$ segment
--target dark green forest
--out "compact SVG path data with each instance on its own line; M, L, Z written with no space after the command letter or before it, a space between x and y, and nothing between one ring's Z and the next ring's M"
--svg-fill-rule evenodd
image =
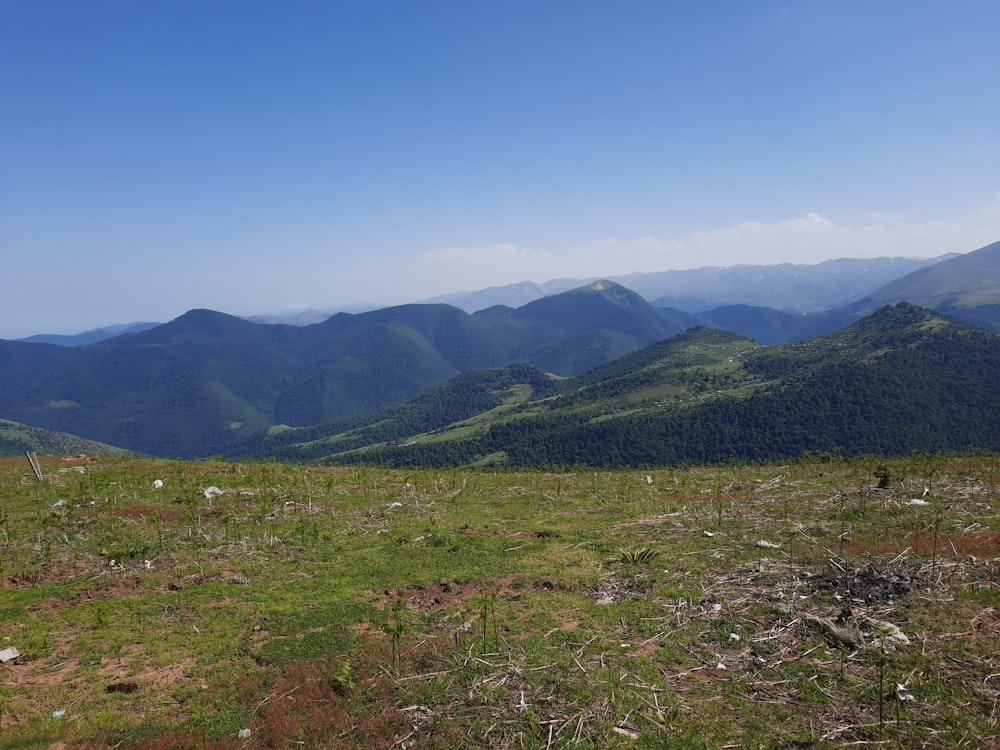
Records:
M557 466L642 467L689 463L772 460L814 453L893 455L1000 448L1000 339L994 334L951 322L912 305L890 307L844 331L798 344L769 348L747 346L748 352L737 370L698 371L696 358L671 355L665 342L631 356L627 367L614 362L578 377L553 383L522 416L494 421L482 435L453 441L382 445L328 457L335 463L374 463L390 465L458 466L487 459L509 466ZM661 404L614 413L615 400L653 385L674 386L696 396L695 403ZM676 338L708 345L732 334L715 331L693 331ZM707 355L701 365L718 362Z

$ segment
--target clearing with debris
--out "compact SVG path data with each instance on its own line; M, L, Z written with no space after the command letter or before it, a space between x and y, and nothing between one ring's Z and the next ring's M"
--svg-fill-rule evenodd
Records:
M12 747L106 748L267 748L295 746L353 748L779 748L783 747L980 748L1000 743L1000 460L978 455L871 459L820 458L793 463L626 471L500 472L326 468L272 464L41 457L41 482L21 459L0 459L0 653L12 655L0 664L0 743Z

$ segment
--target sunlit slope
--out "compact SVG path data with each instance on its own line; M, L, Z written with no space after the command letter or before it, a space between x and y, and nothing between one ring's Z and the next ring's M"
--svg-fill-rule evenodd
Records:
M327 459L338 462L370 462L397 465L462 465L467 464L636 466L796 457L808 452L899 455L914 452L1000 448L1000 340L996 334L954 322L927 310L903 303L880 311L843 330L798 343L765 348L732 333L698 328L580 375L532 389L532 397L511 408L487 410L448 425L386 442L331 451Z

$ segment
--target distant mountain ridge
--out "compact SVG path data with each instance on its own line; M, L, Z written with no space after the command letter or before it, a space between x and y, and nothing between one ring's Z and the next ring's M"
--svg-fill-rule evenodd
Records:
M892 257L868 259L841 258L814 264L742 265L641 273L605 277L632 290L656 306L674 308L691 313L700 313L719 306L736 304L767 307L794 313L811 313L842 307L894 280L919 269L959 256L953 253L929 259ZM585 279L562 278L543 283L523 282L471 292L461 292L435 297L426 302L443 302L472 313L498 304L517 307L543 297L564 292L597 281L592 277Z
M162 324L154 322L134 322L132 323L111 325L74 334L67 335L63 334L39 334L18 340L24 343L41 343L72 347L87 345L128 333L137 333Z
M742 305L765 307L793 313L810 313L842 307L885 284L918 269L958 256L953 253L930 259L907 258L839 259L813 264L742 265L644 273L640 272L606 278L632 290L656 306L673 308L690 313L700 313L719 306ZM583 278L560 278L541 283L527 281L470 292L458 292L427 299L417 304L447 304L471 313L499 305L518 308L539 299L572 290L599 281L598 277ZM18 340L29 343L48 343L65 346L79 346L93 343L126 333L143 331L160 323L132 323L108 326L73 335L40 334ZM338 312L310 309L291 314L266 314L243 316L247 320L257 323L305 326L322 322ZM356 314L382 308L372 305L350 305L338 311Z
M496 306L470 314L446 304L407 304L358 314L341 313L309 326L265 325L210 310L193 310L164 325L79 347L0 341L0 416L20 423L68 433L142 453L172 457L193 457L225 453L258 433L359 418L467 372L525 364L567 379L693 328L724 328L764 344L813 338L859 321L861 306L805 315L752 306L719 307L699 315L653 305L635 292L607 279L517 307ZM999 301L985 282L1000 264L999 242L978 251L930 266L916 277L921 293L938 286L948 292L939 296L954 310L984 319L984 328L1000 328L988 315Z
M977 250L916 271L877 289L845 308L845 312L857 316L866 315L888 303L902 301L933 309L952 318L996 330L1000 330L1000 240Z
M904 302L932 309L948 317L991 330L1000 332L1000 241L963 255L956 255L913 272L865 295L842 307L819 312L798 314L766 307L747 305L727 305L703 312L700 316L711 325L739 332L765 344L775 344L814 337L846 326L886 305Z

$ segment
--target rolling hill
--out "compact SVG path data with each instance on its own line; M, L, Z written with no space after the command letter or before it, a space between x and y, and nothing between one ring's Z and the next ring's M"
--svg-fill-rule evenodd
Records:
M810 340L858 321L882 301L931 301L946 315L995 330L1000 327L1000 242L976 251L923 268L874 292L847 308L808 315L746 305L720 307L699 315L654 306L632 290L604 280L516 307L496 306L471 314L444 304L406 305L354 314L340 313L312 326L266 325L208 310L193 310L166 324L79 347L0 341L0 417L156 456L195 457L260 449L260 435L350 420L361 431L340 447L402 439L396 433L369 430L365 422L372 414L461 374L525 364L568 380L695 327L725 329L767 345ZM535 373L517 387L518 399L542 387ZM748 448L706 445L702 453L715 455L722 449L749 456ZM757 388L746 370L725 375L741 382L740 388ZM693 389L696 377L713 378L717 374L693 371L686 375ZM518 450L498 445L495 449L516 462ZM877 449L883 444L869 439L864 445ZM803 447L810 442L800 438L789 443ZM442 429L439 418L424 419ZM937 437L918 445L942 443ZM596 432L585 439L600 442ZM283 442L281 451L295 451ZM945 361L942 372L953 372Z
M701 319L680 311L656 308L637 294L613 282L600 281L557 295L543 298L518 308L494 307L474 314L473 318L484 322L518 342L516 358L560 375L573 375L699 324Z
M569 376L688 328L693 319L685 314L659 310L625 288L606 282L536 302L517 310L498 308L472 315L446 305L406 305L353 315L342 313L311 326L264 325L209 310L193 310L162 326L77 348L0 341L0 416L20 422L75 434L147 454L172 457L193 457L223 453L249 436L279 425L306 426L363 416L463 372L526 362Z
M71 455L85 454L90 455L113 455L120 456L129 455L128 451L112 446L80 438L74 435L47 430L0 419L0 455L19 455L30 451L44 454Z
M392 465L551 465L634 466L789 458L809 452L892 455L970 449L1000 450L1000 336L949 320L930 311L905 303L885 308L845 329L795 344L764 347L734 333L696 328L573 378L524 381L507 385L507 399L476 414L467 414L448 425L428 414L419 430L366 446L345 440L345 429L337 424L309 433L310 445L296 442L294 433L282 435L281 457L316 459L329 449L327 460L337 463L382 463ZM413 408L409 402L377 414L377 424L385 425L400 421L395 410ZM365 434L366 425L353 424L354 435Z

